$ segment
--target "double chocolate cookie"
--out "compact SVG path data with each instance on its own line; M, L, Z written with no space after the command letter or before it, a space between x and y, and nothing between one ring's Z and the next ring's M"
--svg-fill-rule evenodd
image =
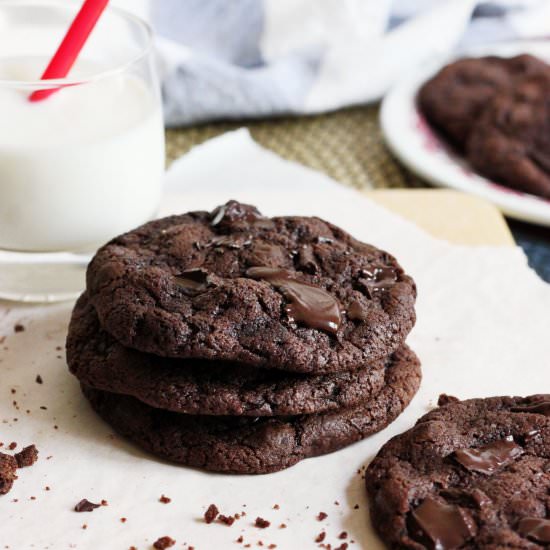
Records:
M442 395L439 408L422 417L412 429L394 438L384 446L367 470L366 479L373 524L390 548L435 549L524 549L547 548L550 544L550 394L525 397L500 397L462 401Z
M99 250L87 270L87 290L75 304L67 338L67 362L93 408L118 432L155 455L190 466L235 474L257 474L278 471L306 458L335 451L382 429L402 412L417 391L421 378L419 360L404 342L415 321L414 304L417 290L413 281L390 254L360 242L338 228L318 218L290 217L264 218L255 207L231 201L211 212L195 212L154 221L116 238Z
M384 385L386 367L392 359L383 360L359 370L323 375L306 375L225 362L194 359L171 359L143 353L123 346L100 326L94 309L83 294L76 304L71 322L67 344L67 359L70 370L83 384L95 389L132 396L153 407L181 413L205 415L266 416L307 414L352 407L377 395ZM410 352L404 350L405 357Z
M550 198L550 80L550 66L529 54L511 58L487 57L462 59L448 65L421 87L418 96L418 104L428 121L465 155L472 167L482 175L498 183L519 191Z
M155 455L187 465L213 471L240 474L262 474L284 469L306 458L330 453L379 431L396 418L408 404L418 389L421 377L418 359L410 350L404 348L395 353L385 373L385 385L380 393L355 407L317 414L273 417L203 416L180 414L152 407L135 398L83 387L84 393L97 413L120 433Z
M87 292L103 328L125 346L159 356L230 361L253 366L316 374L353 370L385 358L401 346L415 321L414 306L416 291L414 283L390 254L358 241L342 230L318 218L294 217L265 218L252 206L231 201L212 212L195 212L154 221L115 239L99 250L87 270Z
M464 149L472 128L483 111L487 103L497 93L512 90L518 80L526 76L548 72L548 66L540 60L530 55L521 55L511 58L502 58L494 56L461 59L447 65L421 87L418 96L419 105L429 122L442 132L445 137L460 149Z
M550 199L550 71L546 74L535 76L522 80L514 89L497 95L489 101L479 121L473 126L467 146L467 156L472 166L485 176L514 189Z

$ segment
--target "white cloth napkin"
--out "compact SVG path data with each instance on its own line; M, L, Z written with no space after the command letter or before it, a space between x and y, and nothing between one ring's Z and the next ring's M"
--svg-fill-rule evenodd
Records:
M220 118L264 117L288 113L311 114L379 99L404 71L432 60L480 43L550 35L550 2L544 0L260 0L112 0L117 4L139 13L150 21L156 33L165 105L166 122L170 125L188 124Z
M277 157L254 143L244 130L219 137L197 148L172 166L168 178L164 213L214 207L231 197L254 203L266 214L312 214L321 216L351 231L356 237L383 247L395 254L418 283L418 321L408 341L422 359L424 378L420 391L406 412L383 432L339 452L303 462L283 472L258 477L217 475L169 464L145 454L121 438L111 436L111 429L95 416L80 394L78 383L67 371L62 350L72 303L42 307L0 304L0 442L36 443L41 457L32 468L21 470L11 494L0 498L0 542L12 548L136 548L148 550L158 537L168 535L177 540L177 549L192 545L199 550L233 549L240 535L256 549L259 539L280 549L313 548L316 535L323 530L333 547L340 545L338 534L345 530L355 542L350 548L375 550L383 548L369 523L364 483L358 472L390 437L406 429L432 406L441 392L467 397L544 392L550 390L550 341L545 320L550 309L550 289L527 266L524 254L515 247L459 247L437 240L354 191L338 186L325 176ZM227 515L244 510L248 515L230 527L216 524L206 526L200 517L212 501ZM71 510L83 497L95 502L106 499L110 504L85 515ZM258 515L270 521L272 526L262 531L252 525ZM322 523L314 519L321 510L329 515ZM158 503L162 493L173 499L170 504ZM20 322L27 330L14 334L14 324ZM36 374L42 375L43 385L35 382Z

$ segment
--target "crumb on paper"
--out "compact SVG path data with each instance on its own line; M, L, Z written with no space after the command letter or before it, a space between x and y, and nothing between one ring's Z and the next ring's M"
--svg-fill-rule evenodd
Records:
M100 507L101 505L100 504L96 504L91 502L86 499L83 499L75 505L74 510L75 511L80 513L83 512L91 512L95 509Z
M176 544L175 540L168 536L164 536L157 539L157 540L153 545L153 547L157 550L165 550L168 548L172 547Z
M14 332L17 333L23 332L25 331L25 327L24 325L20 323L16 323L13 328L14 328Z
M208 508L204 514L204 519L207 524L211 524L217 517L219 515L219 511L216 505L214 504L210 504Z
M227 516L219 513L218 517L218 521L228 526L232 526L235 521L235 517L233 516Z
M164 503L162 504L167 504L171 502L171 498L167 497L163 493L159 499L159 502Z
M328 514L324 512L319 512L319 513L316 518L318 521L322 521L328 517Z
M263 518L259 517L257 517L255 521L254 526L259 528L264 529L270 526L271 524L269 521Z
M22 449L19 453L18 451L14 456L17 462L18 468L28 467L33 465L38 459L38 451L35 445L32 444Z
M35 379L35 382L38 384L43 384L43 379L40 374L38 374Z
M17 467L17 463L14 457L0 452L0 495L7 494L11 489L15 480L17 477L16 473Z

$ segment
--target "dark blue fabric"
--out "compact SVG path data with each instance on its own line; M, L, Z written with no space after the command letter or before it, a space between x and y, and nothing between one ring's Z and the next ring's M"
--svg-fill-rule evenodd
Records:
M529 264L539 275L545 282L550 282L550 228L541 227L513 220L508 220L508 223L515 239L518 244L525 252L529 260Z

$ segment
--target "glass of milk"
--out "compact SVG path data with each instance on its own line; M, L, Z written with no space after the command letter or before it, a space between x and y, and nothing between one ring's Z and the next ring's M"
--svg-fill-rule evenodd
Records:
M85 265L91 251L111 238L154 217L159 204L165 159L164 133L159 84L154 65L150 29L142 20L121 10L107 7L67 78L55 81L40 81L40 76L63 38L81 3L28 0L0 1L0 298L30 301L53 301L72 297L83 288ZM32 91L50 88L57 91L40 102L29 102Z

